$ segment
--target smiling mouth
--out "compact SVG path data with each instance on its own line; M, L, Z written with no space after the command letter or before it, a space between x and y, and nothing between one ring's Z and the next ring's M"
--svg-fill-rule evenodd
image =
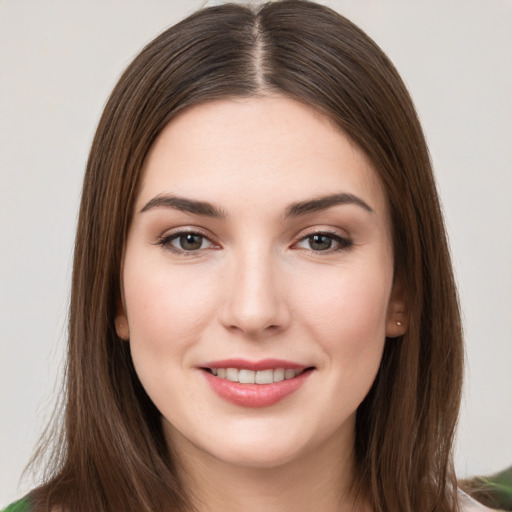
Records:
M313 369L313 367L307 367L309 368L293 369L278 368L254 371L249 369L227 368L204 368L202 369L218 378L242 384L271 384L287 380L294 379L305 372Z
M315 367L303 365L290 361L269 358L264 360L254 361L243 359L233 358L224 360L218 360L205 363L199 367L211 389L221 398L237 406L253 408L268 407L276 404L296 392L307 382Z

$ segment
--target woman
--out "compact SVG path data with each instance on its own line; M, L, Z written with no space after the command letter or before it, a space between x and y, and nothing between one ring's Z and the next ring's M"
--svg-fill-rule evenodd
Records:
M460 397L462 352L459 312L442 219L425 142L409 95L391 63L371 40L350 22L324 7L301 1L282 1L253 8L231 5L202 10L165 32L146 47L123 74L106 107L91 150L84 186L76 241L71 303L65 418L48 481L29 496L34 510L180 511L221 509L419 511L471 510L466 498L459 499L450 456Z

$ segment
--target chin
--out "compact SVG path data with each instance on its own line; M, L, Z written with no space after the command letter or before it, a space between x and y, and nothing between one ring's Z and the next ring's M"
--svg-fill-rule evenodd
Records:
M314 434L309 436L303 427L294 429L288 421L278 421L261 418L254 418L241 417L239 420L215 425L210 422L208 429L204 429L205 421L200 425L198 429L182 428L186 425L172 425L165 420L164 428L169 443L177 448L179 452L186 453L191 455L195 452L198 457L206 455L221 462L239 467L264 468L278 467L297 459L313 445L315 445Z
M280 467L299 459L305 450L296 446L288 446L288 443L280 442L279 444L274 443L269 447L268 443L263 445L258 443L244 444L232 443L228 450L212 454L219 460L227 464L234 466L256 469L268 469Z
M344 429L339 429L333 424L326 424L322 425L317 422L308 422L304 417L300 421L281 418L251 418L242 418L238 421L215 426L211 425L208 432L197 431L196 435L190 436L185 440L180 436L186 443L190 443L203 454L207 454L220 462L234 466L258 469L265 469L276 468L298 462L305 457L309 459L314 452L320 456L333 451L337 451L344 442L346 437Z

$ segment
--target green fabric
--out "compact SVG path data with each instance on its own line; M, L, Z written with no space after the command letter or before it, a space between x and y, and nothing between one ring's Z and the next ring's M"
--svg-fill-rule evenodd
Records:
M494 475L485 477L476 477L468 481L469 490L473 497L489 507L507 511L512 511L512 465L509 468Z
M2 511L0 512L30 512L31 508L30 507L29 499L26 497L10 505Z
M484 488L493 498L496 505L508 511L512 510L512 466L497 474L490 477L486 477L481 479Z

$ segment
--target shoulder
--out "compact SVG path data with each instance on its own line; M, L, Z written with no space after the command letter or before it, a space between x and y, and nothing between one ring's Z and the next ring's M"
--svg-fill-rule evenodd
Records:
M492 512L492 509L489 508L478 502L462 491L459 490L460 512Z
M26 497L14 503L13 503L5 508L0 512L32 512L32 508L28 497Z

